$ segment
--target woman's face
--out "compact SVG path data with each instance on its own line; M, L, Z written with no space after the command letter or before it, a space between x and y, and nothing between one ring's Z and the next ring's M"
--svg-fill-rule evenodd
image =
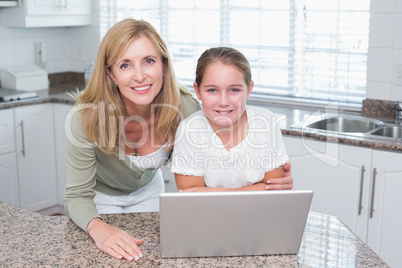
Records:
M200 85L194 84L195 91L199 100L201 100L203 109L206 116L215 130L220 128L233 126L244 113L246 101L250 95L253 85L253 81L248 88L245 82L243 74L231 65L226 65L219 62L209 65L206 69Z
M106 70L109 75L116 85L117 84L126 108L133 105L138 106L150 105L161 90L163 83L163 65L162 58L160 54L149 39L143 35L138 38L133 40L129 45L126 51L120 55L116 62L112 65L111 69Z

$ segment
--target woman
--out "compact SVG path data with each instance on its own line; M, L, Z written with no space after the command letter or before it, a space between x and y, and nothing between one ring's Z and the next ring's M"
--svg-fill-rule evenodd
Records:
M101 250L118 259L137 260L143 255L138 246L143 240L135 238L123 231L104 222L99 214L110 213L149 211L158 211L158 196L164 189L160 168L170 156L176 129L181 120L201 108L199 104L184 87L177 82L166 45L157 32L149 23L132 19L126 19L113 26L104 37L100 46L92 75L84 91L77 95L76 109L73 113L67 135L67 183L65 193L65 207L72 220L90 235ZM293 181L288 167L285 177L276 179L275 188L291 188Z

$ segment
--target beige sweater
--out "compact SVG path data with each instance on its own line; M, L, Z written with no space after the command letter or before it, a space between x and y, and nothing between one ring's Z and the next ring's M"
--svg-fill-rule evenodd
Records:
M112 195L123 195L135 191L149 183L153 179L157 169L140 169L133 164L124 152L118 152L119 155L107 154L98 149L87 136L81 124L81 114L77 110L71 117L70 128L67 129L67 143L66 147L67 153L67 179L65 193L65 207L70 217L79 227L85 231L88 223L95 217L101 217L98 213L93 199L95 195L94 190L106 193ZM182 95L183 113L185 118L201 108L197 100L189 96Z

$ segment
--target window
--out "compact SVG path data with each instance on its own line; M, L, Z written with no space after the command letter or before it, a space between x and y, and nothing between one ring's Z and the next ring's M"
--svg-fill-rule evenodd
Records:
M255 86L253 92L254 96L263 97L277 96L300 100L337 101L351 105L360 105L365 96L367 59L369 28L369 0L292 0L286 1L264 0L102 0L101 4L101 36L115 23L129 17L147 20L156 27L167 44L174 62L175 71L180 81L191 88L195 77L196 60L205 49L215 46L231 46L243 52L250 61Z

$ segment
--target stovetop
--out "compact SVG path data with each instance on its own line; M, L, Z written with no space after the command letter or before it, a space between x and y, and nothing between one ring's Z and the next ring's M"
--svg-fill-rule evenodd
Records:
M9 102L26 100L38 98L39 97L37 93L33 91L33 92L17 90L2 88L0 88L0 103L5 102Z

